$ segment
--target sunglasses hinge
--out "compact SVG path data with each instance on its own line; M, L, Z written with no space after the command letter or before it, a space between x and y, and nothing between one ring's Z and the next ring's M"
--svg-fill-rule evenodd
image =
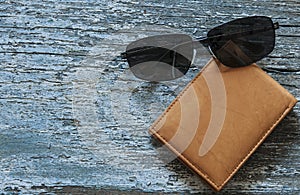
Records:
M124 59L128 58L127 57L127 53L126 52L122 52L121 54L121 58Z
M274 29L278 29L279 28L279 24L280 23L277 22L273 23L274 27Z

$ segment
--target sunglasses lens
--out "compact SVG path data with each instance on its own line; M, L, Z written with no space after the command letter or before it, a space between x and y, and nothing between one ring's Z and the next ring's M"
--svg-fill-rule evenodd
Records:
M144 38L131 43L127 46L126 51L126 58L130 67L130 69L134 74L135 76L144 80L153 81L161 81L172 80L182 76L187 72L191 64L193 56L193 49L192 40L190 36L181 34L171 34L169 35L161 35Z
M224 65L232 67L237 67L246 66L251 64L261 59L271 53L274 48L275 42L275 32L273 23L271 19L267 17L259 16L255 16L253 17L243 18L235 20L217 27L213 29L208 32L209 44L211 50L214 54Z

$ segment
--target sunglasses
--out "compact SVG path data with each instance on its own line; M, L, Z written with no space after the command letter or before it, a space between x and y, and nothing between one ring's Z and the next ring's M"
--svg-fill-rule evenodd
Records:
M126 47L126 51L121 54L122 59L126 59L133 74L138 78L149 81L164 81L176 79L186 74L192 63L195 56L196 49L201 45L207 47L212 56L216 58L224 65L232 68L247 66L260 60L268 55L274 49L275 43L275 29L279 29L279 24L272 22L271 18L263 16L252 16L234 20L216 27L212 29L207 33L207 37L201 37L194 40L189 35L181 34L167 34L147 37L133 42Z

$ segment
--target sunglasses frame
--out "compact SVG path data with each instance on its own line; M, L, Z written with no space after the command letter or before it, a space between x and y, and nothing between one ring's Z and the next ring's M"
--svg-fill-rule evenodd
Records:
M225 23L221 25L215 27L210 30L209 30L207 34L212 31L222 26L226 25L240 21L249 19L254 19L261 18L268 19L272 22L272 26L267 26L257 29L241 32L227 34L223 34L214 36L198 37L194 39L190 36L192 41L186 42L179 44L175 45L173 48L175 48L182 45L187 44L193 44L193 48L195 49L200 46L198 43L207 48L211 55L222 62L222 60L218 59L215 54L211 48L211 40L218 38L226 38L231 39L231 37L234 38L238 36L241 37L248 35L250 34L248 33L254 33L265 32L269 30L274 30L274 31L280 27L278 26L280 26L278 22L273 22L272 19L266 16L248 16L250 17L239 18ZM123 59L127 59L131 56L137 53L149 50L149 49L158 48L154 46L147 46L147 48L144 48L146 47L130 49L129 51L123 52L121 54L121 58ZM162 35L157 35L155 36L173 35L177 35L175 34L166 34ZM149 38L150 37L146 37L141 39L137 40L138 41ZM228 65L224 64L225 66L234 67ZM164 45L160 46L164 48ZM269 53L264 56L264 57L268 55ZM273 47L271 51L275 48ZM274 38L275 38L275 34L274 33ZM171 50L172 48L168 48ZM185 35L188 36L190 35ZM236 66L239 67L241 66Z

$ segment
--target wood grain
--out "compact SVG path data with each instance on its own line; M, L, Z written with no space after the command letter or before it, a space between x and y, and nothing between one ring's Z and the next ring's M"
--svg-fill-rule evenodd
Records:
M152 0L142 1L116 0L112 1L52 0L36 1L16 0L2 0L0 4L0 134L0 192L5 194L18 193L88 193L125 194L153 192L160 193L214 193L202 180L177 160L165 163L156 152L160 145L146 131L153 121L176 96L181 89L199 72L208 57L205 52L199 63L192 67L187 76L175 81L160 83L147 83L137 79L131 74L126 63L120 59L119 55L130 41L147 34L178 30L195 37L204 35L210 28L232 19L252 15L266 15L283 25L277 30L276 47L270 56L257 63L299 100L300 84L300 2L296 0L230 1L194 1L190 0L178 1L158 1ZM292 112L287 116L221 192L225 194L232 193L265 193L300 194L300 108L298 102ZM144 25L154 26L147 30Z

